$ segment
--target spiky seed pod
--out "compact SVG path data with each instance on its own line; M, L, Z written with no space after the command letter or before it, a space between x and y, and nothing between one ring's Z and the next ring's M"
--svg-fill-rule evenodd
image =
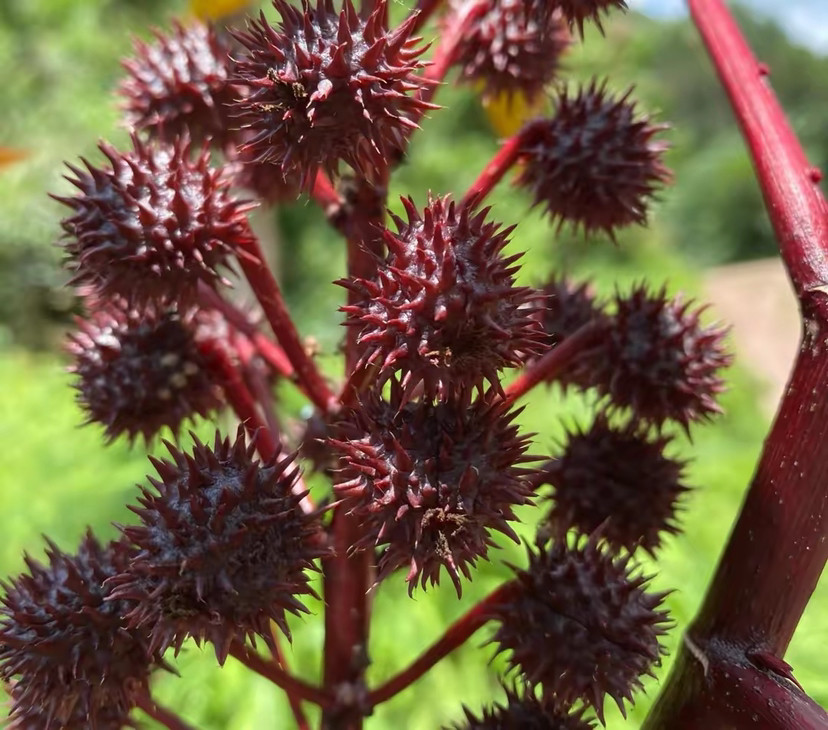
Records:
M516 263L521 254L504 257L502 253L513 227L501 230L498 224L485 221L489 208L475 212L446 198L430 198L421 216L411 199L403 199L408 221L393 216L399 233L385 231L384 239L390 251L372 280L356 279L339 282L358 294L362 299L342 309L349 315L346 324L359 328L358 342L363 348L361 364L379 364L381 379L402 370L404 387L408 393L422 382L429 397L443 391L449 383L483 384L484 379L499 389L499 369L523 364L531 355L539 355L546 349L546 339L536 317L544 299L530 288L515 286Z
M319 530L318 515L304 513L299 505L304 494L292 493L298 473L291 456L279 454L265 464L254 460L254 444L247 445L241 426L234 441L216 434L213 449L197 441L191 456L167 444L173 461L151 459L161 479L148 479L156 492L143 488L139 507L130 508L140 517L142 525L122 528L126 540L137 550L128 568L109 581L113 596L138 603L127 615L128 624L149 630L152 649L180 648L186 637L213 643L218 661L224 663L232 643L259 636L271 643L271 620L290 638L285 614L306 611L298 596L313 595L306 572L321 553L308 539Z
M147 443L165 426L177 434L182 423L196 415L207 416L223 405L220 386L210 367L209 359L198 350L202 337L200 324L207 314L179 315L175 310L147 310L141 312L114 304L93 312L87 320L77 319L78 330L68 336L67 348L74 361L69 370L76 376L77 403L87 415L87 423L96 422L104 426L107 439L112 441L124 433L132 443L140 434Z
M477 17L461 40L455 63L461 70L461 78L467 82L482 83L485 96L494 97L504 93L510 96L518 92L531 100L536 99L557 75L560 68L560 59L571 43L570 35L560 13L553 2L546 0L488 0L486 9ZM460 2L444 21L446 25L460 21L467 6Z
M133 57L122 62L128 74L118 90L125 101L126 122L133 127L170 143L186 132L197 144L210 139L223 146L232 136L232 128L238 125L229 118L230 105L239 97L240 91L227 82L231 72L228 45L220 39L213 28L203 23L193 23L185 27L177 21L169 35L155 30L156 40L151 45L136 39Z
M4 594L0 611L0 676L6 682L13 682L11 716L12 727L48 730L107 730L125 725L136 695L147 691L148 678L154 663L161 659L149 649L144 632L126 628L121 617L131 608L127 602L111 598L104 582L126 568L129 559L124 546L113 544L103 547L89 531L82 542L76 555L67 555L49 541L47 550L48 566L25 556L29 572L2 584Z
M678 534L675 519L678 499L689 489L682 483L685 462L665 457L664 451L672 439L668 436L649 437L640 426L632 422L620 428L611 426L604 415L600 415L588 431L569 432L563 453L543 471L543 482L554 485L554 505L546 520L547 528L552 535L562 536L573 526L586 535L600 528L601 536L615 549L624 548L631 552L640 546L652 555L660 544L663 533Z
M580 358L575 367L580 382L586 381L608 400L610 409L630 408L637 417L660 427L667 420L677 421L687 430L691 421L707 420L722 410L715 399L724 389L724 382L718 372L733 361L724 344L727 329L716 325L704 326L699 319L705 307L693 308L693 300L686 300L680 295L668 299L664 288L652 294L644 284L635 287L629 296L615 295L615 314L605 318L602 337L596 339L597 344Z
M233 80L250 92L236 104L242 126L256 134L247 144L257 159L278 164L287 179L298 177L308 186L319 168L335 174L342 160L364 176L372 179L405 145L406 137L423 111L436 107L417 98L415 93L429 83L417 72L423 65L418 59L425 49L412 34L414 15L390 32L385 26L388 0L373 1L365 13L357 13L351 0L343 0L341 12L335 12L333 0L302 0L300 9L283 0L272 0L282 19L279 31L270 26L264 15L249 24L247 31L233 34L246 50L238 59Z
M590 284L586 282L576 282L564 276L553 276L539 290L545 297L546 307L540 311L540 320L547 336L554 344L558 344L581 328L601 316L603 308L596 300Z
M610 10L615 9L626 11L628 6L626 0L554 0L552 4L559 9L567 20L571 28L577 27L580 35L583 39L585 21L592 21L603 35L604 30L602 24L602 14L607 14Z
M384 545L379 561L379 580L399 567L408 566L409 593L418 585L437 584L444 567L460 596L462 575L470 580L471 570L478 558L485 558L492 543L491 530L518 540L509 523L516 519L513 509L518 505L531 504L532 489L526 478L533 471L521 466L534 458L525 454L530 438L520 434L514 420L519 411L510 411L504 401L489 394L473 399L468 388L449 394L442 402L409 402L402 406L402 391L393 383L389 402L381 399L376 393L370 394L343 426L343 437L329 442L341 455L341 472L333 490L343 501L342 508L359 520L365 533L358 546Z
M625 715L624 700L631 702L633 693L641 687L640 676L651 673L665 651L658 641L667 629L667 613L659 608L666 594L644 592L649 578L635 574L627 556L612 556L594 534L590 539L570 546L562 540L555 541L544 551L529 550L529 564L525 570L517 569L514 590L500 603L491 609L491 619L499 624L492 641L498 645L498 652L509 652L509 666L521 673L530 686L541 686L545 701L554 701L565 708L580 700L594 707L602 723L604 694L612 697Z
M495 704L490 708L485 708L479 717L464 707L465 723L453 725L453 730L593 730L594 726L592 722L583 719L583 712L560 709L552 704L540 701L528 693L520 694L516 691L506 688L506 703Z
M191 160L189 140L182 139L171 145L144 143L133 134L133 149L123 153L104 143L99 146L112 167L96 167L85 160L86 171L67 164L75 177L68 180L81 191L73 197L52 196L73 210L73 214L62 222L66 240L64 246L70 268L75 272L74 283L90 285L104 298L124 297L131 305L140 306L173 301L179 303L194 301L199 280L213 287L222 279L216 270L248 243L252 235L245 214L253 205L233 198L228 191L229 183L222 171L209 165L209 152L204 149Z
M648 199L652 198L659 187L670 179L670 173L661 160L668 144L652 138L667 126L651 124L648 117L638 114L635 103L630 99L631 89L619 96L611 94L604 83L593 79L589 86L580 86L574 93L564 88L557 96L555 115L549 119L532 122L523 129L524 141L521 151L523 167L516 183L531 190L536 205L543 206L553 221L558 221L559 228L567 221L589 233L602 230L614 239L614 231L623 226L646 223Z

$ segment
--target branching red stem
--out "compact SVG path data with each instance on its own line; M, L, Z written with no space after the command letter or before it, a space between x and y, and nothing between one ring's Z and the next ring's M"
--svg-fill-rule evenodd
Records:
M242 365L242 374L251 394L257 401L260 411L264 416L267 428L276 440L281 440L281 428L276 414L274 393L266 373L260 362L261 358L260 354L248 338L238 332L231 339L232 346L239 355Z
M756 60L727 8L721 0L689 0L690 9L727 93L750 152L781 253L800 298L815 287L823 286L828 265L828 208L803 150L769 85L769 69Z
M529 365L505 390L507 399L512 401L516 400L524 395L541 382L551 379L565 371L568 366L590 345L601 335L601 329L594 323L588 323L566 338L540 358Z
M491 606L506 599L515 585L512 581L498 588L474 606L460 618L447 628L442 636L410 665L377 688L369 693L368 698L369 707L373 707L395 696L415 682L435 665L462 645L488 621L488 612Z
M242 645L236 644L231 649L230 654L240 662L253 671L266 678L281 688L296 701L305 701L313 703L323 708L333 707L333 698L323 689L315 687L300 679L287 673L284 669L264 659L254 651Z
M479 205L491 191L517 162L524 147L532 142L543 129L546 123L542 120L536 120L528 123L516 134L506 140L502 145L500 149L489 161L474 183L469 188L463 198L463 203L467 205Z
M306 352L294 323L286 307L279 285L266 263L257 241L251 238L245 251L241 252L238 258L240 265L270 324L276 337L294 368L298 380L313 403L324 412L336 407L336 398L310 356Z
M201 350L220 378L225 397L250 436L255 441L257 450L264 461L274 457L278 449L274 435L265 427L253 398L239 370L231 360L227 352L220 344L210 342L199 345Z
M282 349L275 343L258 330L255 324L240 310L210 287L204 284L199 284L199 299L206 307L221 312L230 325L253 341L262 357L278 375L289 378L294 376L293 368Z
M489 161L478 177L465 194L462 201L464 205L479 205L491 191L514 165L518 159L523 142L522 134L518 133L506 140L498 151Z

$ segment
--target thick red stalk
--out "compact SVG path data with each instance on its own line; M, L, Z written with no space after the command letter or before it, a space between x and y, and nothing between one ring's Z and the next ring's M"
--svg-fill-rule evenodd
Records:
M155 702L148 694L142 694L135 698L135 705L152 719L162 726L171 730L195 730L192 726L182 720L177 714Z
M488 612L491 606L505 599L514 585L512 581L500 587L474 606L444 631L442 636L410 665L377 688L368 694L368 707L373 707L393 697L414 683L435 665L462 645L488 621Z
M314 404L324 412L336 407L336 398L310 356L305 350L293 321L287 309L278 283L266 264L265 259L257 241L251 238L245 250L239 253L238 261L274 332L288 359L294 367L296 376L303 389Z
M300 679L287 673L284 669L258 655L256 652L240 644L235 644L230 651L231 655L251 670L268 679L286 692L292 698L291 702L302 700L316 704L323 708L327 708L333 706L333 697L323 689L315 687Z
M368 645L370 613L368 592L371 586L373 556L370 551L362 550L351 553L351 548L363 535L358 523L341 509L337 509L332 519L333 557L323 562L325 610L324 683L327 691L341 699L341 705L323 717L323 727L327 730L361 730L365 709L364 697L365 693L364 677L368 662Z
M756 61L722 0L689 0L691 12L726 90L751 154L782 256L799 299L804 322L803 338L795 367L739 517L698 617L688 631L682 652L645 726L649 730L692 728L828 728L828 716L791 683L782 658L828 557L828 400L825 396L828 368L828 207L816 184L816 176L766 81L767 69Z

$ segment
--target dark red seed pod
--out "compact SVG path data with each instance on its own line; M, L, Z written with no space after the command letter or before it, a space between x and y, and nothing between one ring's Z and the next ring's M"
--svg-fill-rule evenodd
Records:
M76 376L77 401L87 416L87 423L96 422L104 426L107 439L111 441L123 434L132 442L140 435L148 442L163 428L169 428L175 436L183 423L197 415L206 417L223 406L221 388L207 358L199 349L199 343L221 336L215 329L211 313L203 312L181 315L173 310L155 310L151 308L141 312L112 304L92 313L89 319L76 321L79 329L68 337L67 348L75 361L69 370Z
M64 246L69 266L75 273L74 282L92 287L104 298L122 297L135 306L168 302L194 302L199 281L215 287L222 280L216 270L248 243L252 235L245 215L253 205L235 199L228 193L229 183L221 170L210 166L209 153L204 149L192 160L187 139L171 145L144 143L133 135L133 149L123 154L104 142L99 146L112 167L96 167L84 160L87 171L68 165L75 177L67 179L81 191L73 197L52 196L74 210L62 223L66 240Z
M155 30L155 42L150 44L136 39L133 57L122 62L128 74L118 89L125 101L124 106L128 125L170 143L186 133L198 144L211 139L222 146L232 137L232 129L238 125L229 118L230 105L240 96L240 90L227 83L231 70L228 44L220 39L213 28L202 23L193 23L185 26L176 21L169 35Z
M602 15L608 14L612 9L626 11L628 6L626 0L551 0L551 4L560 10L572 28L577 27L579 34L583 38L585 21L592 21L603 35Z
M502 256L512 228L501 230L498 224L485 221L489 208L476 212L443 198L430 198L422 216L411 199L403 199L408 221L395 217L398 233L384 232L389 252L373 280L357 279L339 282L362 297L361 301L342 308L349 315L346 324L359 328L358 343L364 347L361 364L378 364L381 379L402 370L402 385L410 393L422 382L428 397L434 396L454 382L480 386L484 380L499 389L499 369L518 366L546 350L546 339L536 318L544 299L533 289L515 286L516 263L521 255Z
M564 276L554 276L539 290L545 297L546 307L540 312L539 319L550 343L556 346L585 326L604 317L603 307L595 298L590 283L578 283ZM574 365L555 373L548 381L558 383L564 388L574 385L580 387L589 387L589 372L576 361Z
M652 125L648 117L638 114L635 103L630 99L631 89L620 96L614 96L606 89L606 83L593 80L588 87L580 86L574 94L565 89L558 93L556 115L549 119L532 122L523 129L524 143L521 152L524 165L516 183L531 190L536 205L544 207L550 218L561 226L567 221L589 233L603 231L613 238L617 228L633 224L646 224L647 204L659 187L670 179L670 173L661 160L668 144L653 139L655 134L666 129L666 125Z
M375 0L361 13L356 12L352 0L343 0L341 11L335 12L333 0L302 0L299 9L284 0L272 0L282 19L279 30L272 27L263 14L244 31L233 34L245 50L237 60L233 81L250 92L235 105L241 125L255 134L247 145L257 160L278 165L287 179L300 178L304 187L311 184L318 168L336 174L340 160L371 179L404 149L407 136L423 111L436 107L417 98L416 93L428 83L418 72L423 64L418 60L426 48L411 36L415 15L391 31L385 25L388 0Z
M298 597L314 594L306 574L321 553L309 540L320 528L317 515L304 513L299 505L304 495L293 492L298 474L293 458L280 453L264 464L254 460L254 445L247 445L241 426L234 442L217 434L213 449L197 441L191 455L186 455L167 442L172 461L152 459L160 478L149 480L155 491L143 488L139 507L130 508L140 517L142 525L122 527L125 538L137 552L126 569L108 581L112 597L136 602L126 617L130 625L150 631L152 649L164 650L171 646L178 652L186 637L213 643L218 661L223 664L233 642L259 636L271 644L271 620L290 638L285 614L307 611Z
M136 696L147 692L150 671L161 658L150 651L144 632L125 627L122 617L130 608L127 602L111 598L104 582L125 568L129 561L125 547L114 543L103 548L90 532L85 536L76 555L65 554L49 541L47 550L48 566L25 557L29 572L2 584L4 594L0 611L0 676L6 683L13 683L10 717L11 727L23 729L58 730L112 730L129 724L128 717Z
M529 693L520 693L515 690L506 689L506 701L483 710L479 717L473 714L468 708L464 708L466 722L453 725L453 730L593 730L594 726L592 722L583 719L583 712L561 709L550 703L544 703Z
M732 362L732 356L725 350L724 339L728 330L717 325L703 326L700 320L704 307L693 308L693 302L679 295L669 299L664 288L652 294L644 284L634 287L629 296L615 295L615 314L605 317L602 336L594 347L580 358L574 368L579 382L587 382L608 400L610 409L630 408L636 417L660 427L665 421L674 420L687 429L691 421L707 420L722 410L715 398L724 390L724 382L718 372Z
M540 317L545 333L554 344L558 344L581 328L599 317L603 309L596 300L590 282L577 282L565 276L553 276L539 290L545 297L546 307L540 311Z
M520 672L531 687L542 687L544 700L566 707L580 700L593 707L602 723L604 695L612 697L625 715L624 701L632 702L633 693L641 687L640 676L651 673L665 651L658 641L667 630L667 613L659 608L666 594L644 592L649 578L636 574L627 557L613 556L594 535L588 541L570 546L560 539L541 552L529 551L529 566L524 570L517 569L514 589L502 602L491 609L491 617L498 625L492 641L498 645L498 652L508 652L510 667Z
M562 454L544 469L542 482L555 486L554 505L546 520L546 529L552 536L563 536L572 526L585 535L600 529L601 537L615 549L623 548L631 552L640 546L652 555L659 546L664 533L675 534L679 532L675 522L678 501L688 489L682 482L684 462L665 457L664 451L672 439L668 436L650 436L634 421L623 427L611 426L604 415L600 415L588 431L569 432Z
M531 100L536 99L556 77L560 69L560 59L571 43L571 37L561 14L550 0L488 0L486 6L462 38L455 63L461 70L461 77L464 81L482 84L486 96L495 97L504 93L508 95L519 93ZM468 6L460 2L455 9L446 16L444 25L460 22Z
M486 558L493 530L518 540L509 523L515 520L514 507L531 503L532 489L526 477L533 472L522 465L535 458L525 454L530 437L519 434L514 419L520 411L510 411L504 401L490 394L472 399L470 389L462 389L440 402L403 402L401 389L394 382L389 402L372 393L342 426L343 437L328 441L341 455L341 471L334 490L343 503L341 507L361 522L365 535L358 546L384 546L379 559L379 580L397 568L408 566L409 593L419 584L438 584L441 570L446 570L460 596L462 575L470 579L471 569L479 558Z
M19 712L13 717L6 719L3 727L7 730L122 730L126 728L140 730L140 726L127 715L112 706L101 707L93 715L86 712L82 704L75 704L72 710L61 720L55 720L46 707L22 705ZM11 698L11 703L13 707L19 704L24 695L25 689L19 681L5 687Z

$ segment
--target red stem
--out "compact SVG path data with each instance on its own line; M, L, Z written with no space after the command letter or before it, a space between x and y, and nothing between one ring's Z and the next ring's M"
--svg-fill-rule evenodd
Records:
M310 726L303 710L300 698L293 692L286 692L287 696L298 730L310 730ZM288 665L273 627L272 621L270 635L273 658L277 666L286 671L290 671Z
M446 630L442 636L410 665L377 688L369 693L368 698L369 707L373 707L395 696L415 682L435 665L462 645L489 620L489 611L492 606L508 597L515 584L511 582L501 586L474 606L450 626Z
M273 369L277 374L286 377L293 377L293 368L283 350L262 333L258 329L242 311L218 294L215 290L208 286L199 284L199 299L206 307L220 311L229 324L253 341L262 357Z
M161 725L171 730L195 730L192 726L182 720L178 715L154 701L148 694L140 694L135 699L135 705L151 718Z
M297 379L313 403L321 410L326 412L336 407L336 398L310 356L305 350L293 321L287 309L278 283L266 264L265 259L257 241L251 237L245 250L240 252L238 260L274 332L288 359L294 367Z
M319 171L316 176L310 192L312 198L322 209L328 218L334 218L342 206L343 200L328 177L324 172Z
M262 459L268 461L278 453L278 446L273 434L265 427L253 398L241 374L222 345L211 341L200 343L200 349L220 379L225 396L251 439L255 440L257 450Z
M412 35L420 31L439 8L443 4L444 0L419 0L416 7L411 11L418 14L411 30Z
M250 339L256 347L258 353L267 364L272 368L274 372L283 377L290 378L294 377L294 371L283 350L266 336L260 332L255 332Z
M721 0L688 0L692 15L712 58L727 93L748 146L771 220L780 246L782 256L799 297L825 284L825 274L828 269L828 208L818 185L818 180L768 83L769 68L756 60L730 13Z
M506 140L498 151L489 161L474 183L470 186L463 198L463 205L479 205L491 191L515 164L519 158L521 150L526 142L527 133L531 132L533 128L531 124L525 127L517 134Z
M331 730L361 730L364 713L364 674L368 664L368 643L370 616L367 594L370 588L373 559L372 551L363 550L351 553L352 546L364 535L353 517L340 509L336 509L331 526L334 556L323 562L324 590L325 603L324 685L329 692L340 697L347 696L353 699L326 717L323 726Z
M725 87L751 153L782 256L798 296L804 320L804 336L795 367L739 517L701 609L685 640L688 649L681 653L666 686L645 725L649 730L698 727L761 728L828 728L828 716L789 682L782 657L828 558L828 400L824 396L828 365L828 208L814 181L816 177L766 81L767 69L756 61L722 0L689 0L691 12Z
M295 701L305 701L313 703L323 708L333 707L333 699L330 694L323 689L314 686L288 673L274 663L266 660L244 645L234 644L229 653L240 662L256 673L266 678L284 690Z
M257 402L261 413L263 413L267 428L276 440L281 440L281 428L276 414L274 393L266 371L262 365L259 352L247 337L239 333L235 333L231 338L232 346L238 353L243 366L243 376L251 394Z
M601 327L592 323L588 323L566 338L540 358L529 365L505 390L507 399L514 401L526 394L539 383L552 379L563 372L578 356L601 335Z

